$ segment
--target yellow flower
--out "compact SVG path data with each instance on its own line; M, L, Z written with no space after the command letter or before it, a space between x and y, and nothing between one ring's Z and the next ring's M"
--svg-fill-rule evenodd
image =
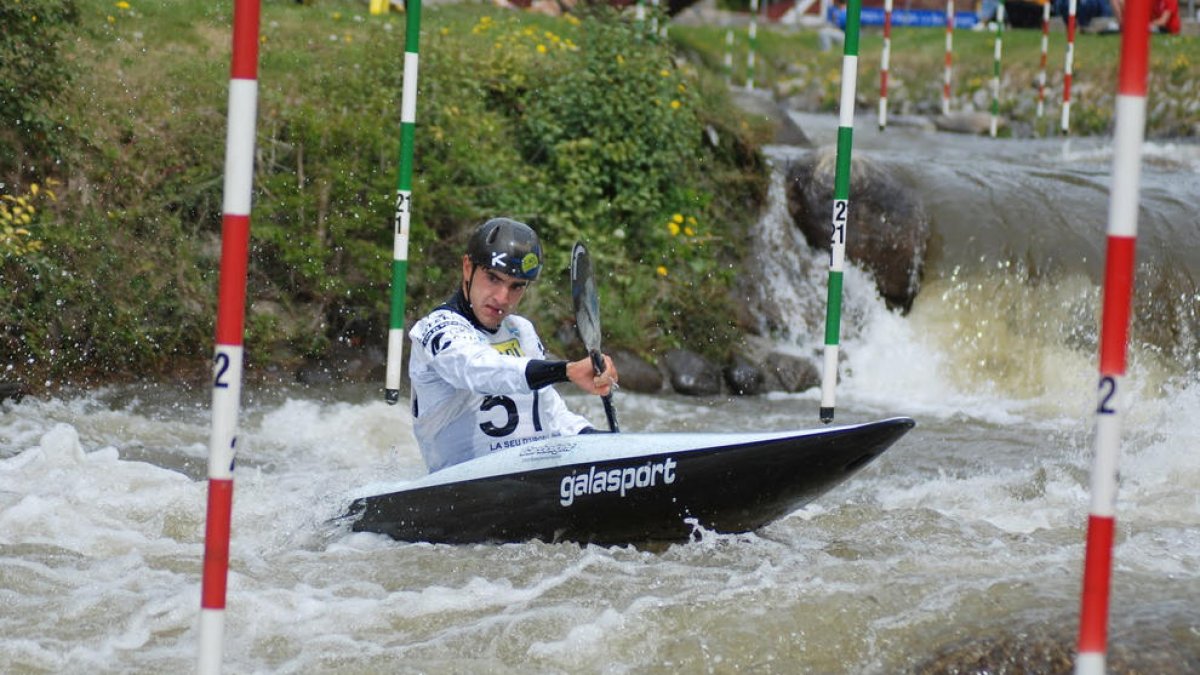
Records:
M677 236L680 231L679 225L674 222L669 222L667 225L669 233L673 236Z
M682 224L684 221L684 217L681 213L677 213L672 216L672 221L677 224Z
M40 189L39 185L36 183L32 183L30 186L30 193L35 196L39 193Z
M618 54L616 57L617 62L619 65L623 65L625 63L625 59L622 55Z
M130 4L124 0L119 1L114 4L118 9L126 10L130 9Z
M695 235L695 231L692 227L688 226L684 228L684 234L690 237Z
M687 92L686 91L686 85L682 83L680 83L677 88L677 90L681 93Z
M663 77L668 77L670 76L670 72L666 69L662 69L661 71L660 69L660 75Z
M105 18L109 24L115 24L115 19L113 16L109 15Z
M682 104L679 100L672 100L670 104L671 109L676 109L680 108Z
M445 36L449 35L450 30L444 27L440 29L440 35Z
M540 54L545 54L547 53L547 49L544 44L538 44L536 48L537 52Z
M656 269L657 274L662 277L666 277L668 275L668 271L665 266L659 265Z
M693 216L688 216L687 218L687 222L692 225L697 225L698 223L697 219Z

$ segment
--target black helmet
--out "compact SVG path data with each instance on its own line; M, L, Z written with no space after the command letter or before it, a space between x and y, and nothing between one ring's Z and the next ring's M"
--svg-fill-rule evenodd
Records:
M507 218L489 219L475 230L467 243L467 257L478 266L499 271L517 278L533 281L538 277L542 266L542 251L537 234L526 224Z

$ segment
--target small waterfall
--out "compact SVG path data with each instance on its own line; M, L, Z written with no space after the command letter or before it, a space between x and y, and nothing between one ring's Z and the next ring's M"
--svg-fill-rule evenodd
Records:
M829 253L811 247L789 214L785 184L789 162L816 151L786 146L769 146L765 153L771 165L771 179L766 205L751 235L751 258L759 265L749 277L747 293L753 315L757 317L761 333L778 341L782 346L819 349L823 342L827 304ZM854 336L867 312L883 309L883 303L869 274L848 262L844 278L842 316L842 336Z

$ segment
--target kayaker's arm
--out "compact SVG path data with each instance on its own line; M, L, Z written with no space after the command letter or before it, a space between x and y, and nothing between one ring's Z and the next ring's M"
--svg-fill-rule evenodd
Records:
M571 382L588 394L604 395L611 391L611 385L617 381L617 370L610 357L605 356L605 370L603 374L596 375L590 358L570 362L533 359L526 366L525 373L530 389L538 389L561 382Z

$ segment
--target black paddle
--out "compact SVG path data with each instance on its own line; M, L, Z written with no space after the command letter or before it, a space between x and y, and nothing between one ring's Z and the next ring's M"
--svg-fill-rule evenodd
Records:
M601 334L599 312L599 302L588 251L582 242L577 242L572 250L571 269L572 296L578 333L588 352L597 375L603 373L605 366L601 352ZM619 432L611 393L602 397L607 420L612 433Z

